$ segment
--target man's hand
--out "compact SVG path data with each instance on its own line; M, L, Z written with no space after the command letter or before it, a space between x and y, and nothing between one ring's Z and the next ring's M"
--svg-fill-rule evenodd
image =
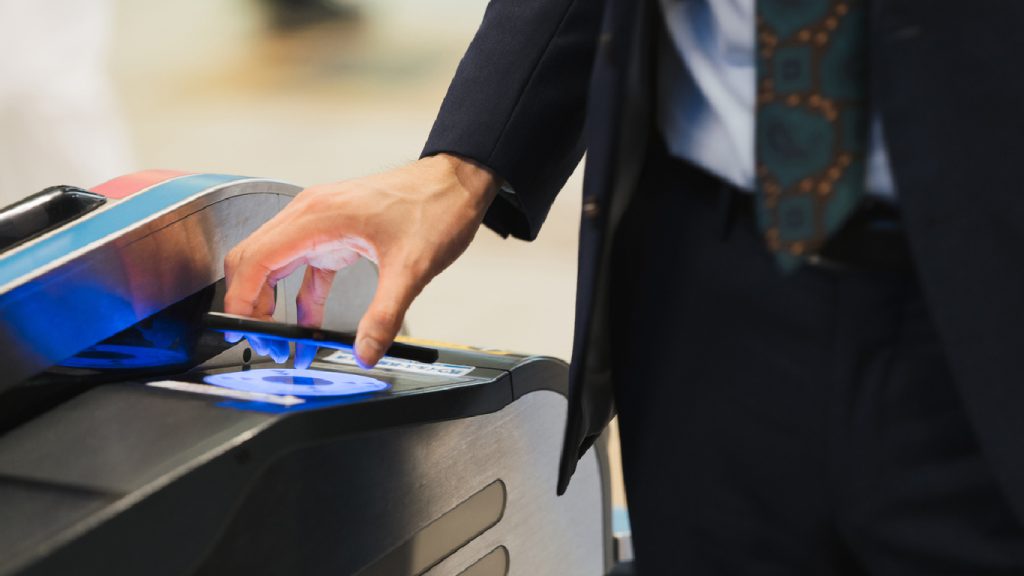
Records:
M456 259L469 245L499 187L493 173L478 164L442 153L388 172L350 181L311 187L298 194L286 208L233 249L224 260L228 289L225 298L225 312L269 320L275 308L273 286L303 264L309 264L297 298L298 322L306 326L319 326L323 320L325 303L336 271L355 262L360 255L377 262L380 271L375 297L358 325L355 354L365 368L375 365L396 337L408 307L428 282ZM253 342L254 350L281 362L287 359L288 349L282 346ZM296 352L296 367L307 367L316 348L300 347Z

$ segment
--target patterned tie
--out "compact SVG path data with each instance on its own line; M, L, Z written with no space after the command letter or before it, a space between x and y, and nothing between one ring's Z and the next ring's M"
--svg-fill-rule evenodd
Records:
M782 270L794 270L804 258L817 252L831 233L837 231L857 206L863 194L865 142L867 137L866 100L866 35L865 0L757 0L757 38L758 42L756 138L758 197L758 219L769 249L775 254Z

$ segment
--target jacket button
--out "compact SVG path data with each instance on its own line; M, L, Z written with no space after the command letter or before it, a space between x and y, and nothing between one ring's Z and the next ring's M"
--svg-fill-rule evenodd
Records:
M596 199L592 198L588 198L583 201L582 210L584 217L591 220L596 219L600 212L600 206Z

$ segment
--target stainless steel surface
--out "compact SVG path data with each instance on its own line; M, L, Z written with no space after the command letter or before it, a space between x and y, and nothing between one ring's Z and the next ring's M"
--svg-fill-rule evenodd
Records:
M208 188L166 211L154 215L118 235L54 262L42 263L37 270L0 289L0 364L5 370L0 389L10 386L117 332L203 288L223 277L223 260L228 251L286 205L300 188L275 181L249 179ZM334 328L348 328L367 305L376 280L373 266L362 262L341 274L333 292L346 294L332 309L325 324ZM301 280L301 271L283 283L278 295L284 304L276 316L282 320L295 321L294 295Z
M503 547L498 547L475 563L459 574L459 576L505 576L508 572L509 562L508 551Z
M434 495L423 494L423 498L447 498L477 489L489 479L501 478L508 488L508 502L505 514L499 523L426 573L430 576L445 576L459 574L498 546L505 546L509 555L509 574L513 576L557 575L562 576L594 576L605 574L604 558L605 552L602 502L604 489L596 454L592 448L581 460L568 492L560 498L555 495L557 468L565 422L566 400L559 394L547 390L530 393L498 413L451 423L430 440L432 448L426 453L410 454L412 474L435 478L441 473L447 477L437 485L441 493ZM465 451L474 455L471 463L449 467L444 465Z

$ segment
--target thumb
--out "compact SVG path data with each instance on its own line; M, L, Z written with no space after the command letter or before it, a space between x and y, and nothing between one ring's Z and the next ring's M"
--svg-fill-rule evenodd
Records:
M374 297L358 325L355 350L357 360L363 368L371 368L378 362L392 343L401 328L404 315L421 288L421 284L406 272L391 273L382 267Z

